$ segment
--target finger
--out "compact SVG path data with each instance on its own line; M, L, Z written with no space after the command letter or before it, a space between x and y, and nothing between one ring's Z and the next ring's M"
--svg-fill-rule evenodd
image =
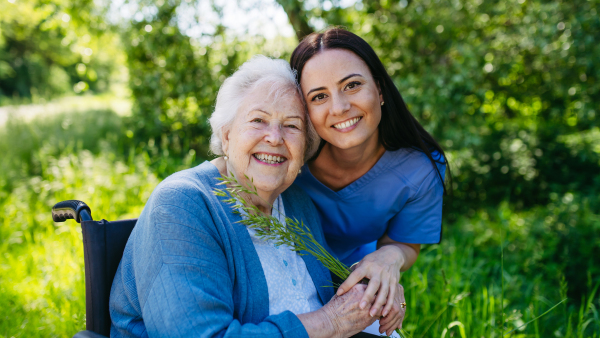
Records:
M397 323L397 318L390 316L388 317L383 319L379 321L380 327L379 332L381 333L385 333L389 336L392 331L396 328L395 324Z
M391 326L393 323L394 318L391 316L387 316L389 317L382 317L379 321L380 328L380 332L384 332L388 330L387 329L391 328Z
M396 328L398 328L398 326L401 322L399 316L397 315L395 316L390 316L390 318L389 322L386 322L385 329L384 327L387 336L391 335Z
M371 305L375 297L375 293L379 290L381 282L379 278L374 278L370 280L364 295L363 296L361 300L360 307L362 309L364 309ZM370 316L373 317L373 315Z
M337 293L338 297L342 295L349 290L360 281L364 278L365 278L365 273L364 269L358 268L350 274L348 278L342 283L338 289Z
M397 285L399 300L400 298L400 302L406 302L405 297L404 291L404 287L400 284Z
M392 309L395 299L397 286L396 285L392 285L389 289L389 293L387 298L387 302L383 310L382 315L383 316L385 317L390 314L390 312Z
M389 279L385 278L387 279L383 279L379 287L379 289L377 293L377 297L372 307L371 306L370 315L373 316L378 315L381 311L386 302L389 291Z

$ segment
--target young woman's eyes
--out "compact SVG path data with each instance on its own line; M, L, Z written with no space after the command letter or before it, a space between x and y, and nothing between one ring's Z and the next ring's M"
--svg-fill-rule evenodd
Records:
M354 81L349 83L345 86L345 88L350 90L355 89L361 85L362 84L358 81Z
M326 98L326 95L323 93L322 93L315 95L311 100L311 101L316 102L320 101Z

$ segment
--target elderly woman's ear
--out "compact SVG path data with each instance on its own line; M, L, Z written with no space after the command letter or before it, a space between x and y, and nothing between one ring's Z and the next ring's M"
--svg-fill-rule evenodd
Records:
M221 128L222 132L222 150L226 157L228 153L229 155L229 134L231 129L230 126L225 126Z

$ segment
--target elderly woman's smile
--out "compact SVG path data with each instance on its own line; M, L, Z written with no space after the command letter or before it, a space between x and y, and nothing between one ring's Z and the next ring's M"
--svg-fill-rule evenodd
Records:
M285 161L288 159L283 156L281 156L277 154L267 153L255 153L253 156L260 162L269 165L279 166L280 165Z
M227 166L227 171L234 174L240 182L246 182L246 176L252 180L261 197L270 203L284 190L292 184L303 163L306 144L305 127L305 116L302 103L294 88L283 88L272 82L266 82L258 85L245 95L238 108L236 116L231 125L223 130L223 150L228 157Z

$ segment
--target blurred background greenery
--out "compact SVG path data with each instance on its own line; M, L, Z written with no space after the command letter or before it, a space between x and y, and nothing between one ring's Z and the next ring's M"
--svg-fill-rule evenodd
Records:
M362 36L376 49L415 116L447 149L454 176L453 195L445 199L443 243L425 247L416 265L402 277L409 305L404 328L415 337L500 337L514 329L510 337L599 337L600 327L598 287L600 278L600 127L596 114L600 113L600 1L483 0L251 0L245 1L189 0L0 0L0 216L0 335L7 337L66 337L85 327L85 298L81 233L76 223L52 223L49 208L60 200L76 198L88 202L96 219L136 218L156 183L172 173L211 158L207 146L210 132L207 120L221 81L252 55L259 53L286 60L302 35L332 25L342 25ZM568 299L540 320L524 325L563 299Z

